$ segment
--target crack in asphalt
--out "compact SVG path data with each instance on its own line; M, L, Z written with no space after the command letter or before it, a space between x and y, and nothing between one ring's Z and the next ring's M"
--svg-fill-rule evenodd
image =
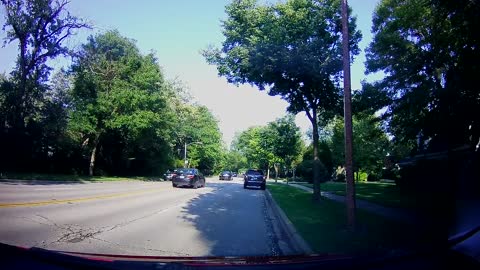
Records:
M54 228L56 234L49 239L42 240L37 246L48 248L49 246L61 243L69 243L74 244L89 239L103 242L116 247L138 251L151 252L163 254L182 256L191 256L191 254L182 252L158 249L145 246L138 246L109 241L104 239L100 234L113 231L153 216L181 206L188 203L191 199L199 195L199 193L192 193L188 192L175 199L172 204L163 207L154 211L149 212L142 216L124 220L115 224L99 227L90 227L80 224L58 224L50 217L39 214L36 214L32 217L20 217L20 218L39 224L46 226L50 226ZM262 212L264 221L266 225L268 237L268 245L273 256L277 256L282 255L282 251L279 246L279 236L277 236L273 227L272 220L268 212L266 198L262 202ZM203 194L214 192L219 192L227 187L225 186L207 186L210 188L200 193Z
M33 246L47 247L48 246L55 243L66 242L75 243L80 242L97 234L103 232L103 230L95 230L91 228L82 228L81 225L75 224L67 224L62 226L58 224L52 220L42 215L36 214L35 217L38 217L47 222L48 223L42 222L33 218L23 216L19 217L15 217L39 224L47 226L52 226L61 231L62 231L61 236L57 239L53 241L42 240L41 242L36 242L39 244L34 244Z
M48 245L56 243L64 242L77 243L82 241L102 232L102 229L98 230L91 228L82 228L82 226L78 224L67 224L63 226L59 225L54 221L44 216L37 214L35 215L50 223L48 224L42 223L47 225L51 225L65 232L56 240L49 243Z
M192 194L187 194L176 200L175 199L175 204L169 206L140 217L129 220L116 224L112 226L106 226L101 228L106 228L105 232L113 231L114 230L125 226L137 221L153 216L157 214L160 214L173 208L180 207L181 205L187 203L185 202L192 198L190 198Z
M24 219L39 224L47 226L52 226L62 232L60 236L56 240L50 241L45 240L41 242L40 246L45 247L57 243L78 243L88 239L94 239L114 244L118 246L122 246L121 244L110 242L95 236L105 232L109 232L123 227L158 214L160 214L173 208L179 207L196 195L188 193L184 195L176 200L175 200L174 204L153 212L147 214L143 216L128 220L112 225L105 226L98 228L92 228L83 226L79 224L70 224L60 225L51 219L43 215L37 214L35 216L46 222L41 221L33 218L23 216L18 218ZM177 253L180 255L188 255L187 253L173 252L154 249L148 249L142 248L145 250L168 253Z
M91 228L83 228L79 225L74 224L72 225L67 225L66 230L67 228L68 232L62 235L59 239L54 242L56 242L60 243L61 242L78 243L83 241L84 240L92 237L103 232L103 230L95 230ZM78 228L75 227L78 226Z
M52 220L46 217L39 214L37 214L35 215L45 220L51 224L48 225L54 225L56 227L61 229L62 227L60 226Z

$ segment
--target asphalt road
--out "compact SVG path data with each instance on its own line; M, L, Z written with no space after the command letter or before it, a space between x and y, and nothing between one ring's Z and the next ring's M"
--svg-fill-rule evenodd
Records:
M220 181L213 179L207 179L207 187L197 189L173 188L170 182L139 182L73 183L55 184L50 182L16 183L0 183L0 242L15 245L30 247L34 246L55 250L117 254L171 256L237 256L260 255L285 255L293 252L287 244L290 239L283 239L274 229L276 221L269 208L264 191L258 190L244 190L241 179L231 181Z

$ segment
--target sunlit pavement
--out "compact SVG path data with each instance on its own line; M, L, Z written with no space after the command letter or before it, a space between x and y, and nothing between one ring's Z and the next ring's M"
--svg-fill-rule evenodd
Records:
M197 189L173 188L170 182L122 182L75 184L70 183L58 184L47 183L27 184L0 183L0 242L10 244L29 247L33 246L50 249L83 252L142 255L174 256L208 256L274 255L289 254L289 250L279 250L278 244L279 238L272 230L272 220L266 210L264 190L244 190L242 178L236 178L232 181L220 181L216 178L209 178L206 187Z

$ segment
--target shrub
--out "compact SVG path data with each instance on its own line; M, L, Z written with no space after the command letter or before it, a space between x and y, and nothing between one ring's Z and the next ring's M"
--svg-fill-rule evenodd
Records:
M393 167L391 168L383 168L382 171L380 179L398 180L399 178L399 171L397 168Z
M367 181L370 182L375 182L380 180L378 176L375 174L369 174L367 177Z
M305 179L310 183L314 182L313 181L313 160L305 160L301 162L297 168L297 175ZM319 160L320 174L320 180L321 182L325 182L329 180L328 174L326 169L322 162L320 161Z

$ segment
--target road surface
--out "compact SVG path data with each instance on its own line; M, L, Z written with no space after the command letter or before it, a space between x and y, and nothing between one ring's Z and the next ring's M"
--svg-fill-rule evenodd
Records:
M20 184L12 182L0 183L0 242L15 245L29 247L33 246L55 250L117 254L170 256L237 256L260 255L285 255L293 252L280 243L289 242L275 233L275 218L267 206L264 190L244 190L240 177L233 181L220 181L207 178L207 187L197 189L173 188L170 182L143 182L131 181L96 183L66 183L36 182Z

